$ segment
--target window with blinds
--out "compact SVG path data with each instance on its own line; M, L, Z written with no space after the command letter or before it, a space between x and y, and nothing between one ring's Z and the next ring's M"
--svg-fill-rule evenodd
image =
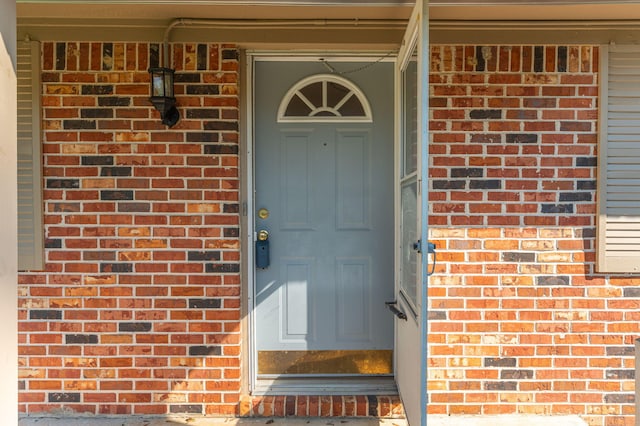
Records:
M41 102L40 79L40 43L33 41L18 42L17 59L17 103L18 107L17 118L18 137L17 141L18 171L18 270L41 270L44 266L44 237L43 232L41 136L41 116L40 109Z
M598 192L599 215L598 222L597 266L599 272L624 273L640 273L640 46L611 46L601 49L601 102Z

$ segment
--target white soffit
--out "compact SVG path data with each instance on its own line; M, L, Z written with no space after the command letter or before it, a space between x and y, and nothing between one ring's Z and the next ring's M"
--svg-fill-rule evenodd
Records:
M178 0L16 0L18 18L67 19L158 19L169 20L179 17L195 17L203 19L321 19L404 20L409 18L414 1L404 0L278 0L238 0L232 1ZM525 21L540 20L640 20L640 0L585 0L430 0L430 17L433 21L442 20L464 20L471 21L494 20L521 20Z

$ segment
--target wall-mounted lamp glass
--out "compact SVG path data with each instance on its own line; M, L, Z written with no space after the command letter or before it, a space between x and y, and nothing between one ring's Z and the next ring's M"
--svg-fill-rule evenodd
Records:
M179 112L175 106L176 100L174 96L174 70L169 68L161 67L149 69L151 89L151 95L150 100L155 107L160 113L163 124L172 127L179 121L180 117Z

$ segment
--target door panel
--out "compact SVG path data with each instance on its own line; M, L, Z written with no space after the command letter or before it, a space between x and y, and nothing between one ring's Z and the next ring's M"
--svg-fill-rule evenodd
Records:
M256 61L255 66L255 185L256 231L265 230L269 232L270 266L255 271L255 334L258 376L316 375L392 374L391 356L393 348L393 317L384 307L384 302L393 297L393 107L393 63L377 63L364 68L362 63L343 62L335 65L344 69L362 69L347 76L368 97L374 122L344 122L328 120L325 114L316 122L277 121L280 102L298 81L327 72L322 62ZM300 90L301 96L312 105L337 105L336 110L344 113L346 101L356 96L345 95L344 87L329 83L314 83L316 91ZM269 216L261 218L258 209L266 209ZM323 115L332 108L317 108ZM367 362L368 356L380 362Z
M397 110L396 114L397 144L396 153L398 176L396 188L399 208L396 235L397 246L396 295L397 306L404 315L395 319L396 332L395 363L396 381L410 426L425 426L427 402L426 386L427 338L427 276L426 269L429 254L427 237L428 187L428 74L429 70L428 21L428 0L417 0L398 59L396 73Z

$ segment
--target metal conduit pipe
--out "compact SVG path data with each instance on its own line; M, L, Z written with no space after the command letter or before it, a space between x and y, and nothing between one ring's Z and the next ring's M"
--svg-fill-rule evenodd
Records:
M253 29L258 28L281 29L293 29L297 28L302 29L311 27L322 28L332 28L336 29L355 28L382 29L395 27L403 29L407 22L403 20L370 20L348 19L337 20L319 19L272 20L230 20L210 19L188 18L176 18L169 24L165 30L163 39L164 57L164 61L165 67L169 68L170 63L169 58L169 50L170 34L176 27L183 26L188 26L210 28L242 28Z

